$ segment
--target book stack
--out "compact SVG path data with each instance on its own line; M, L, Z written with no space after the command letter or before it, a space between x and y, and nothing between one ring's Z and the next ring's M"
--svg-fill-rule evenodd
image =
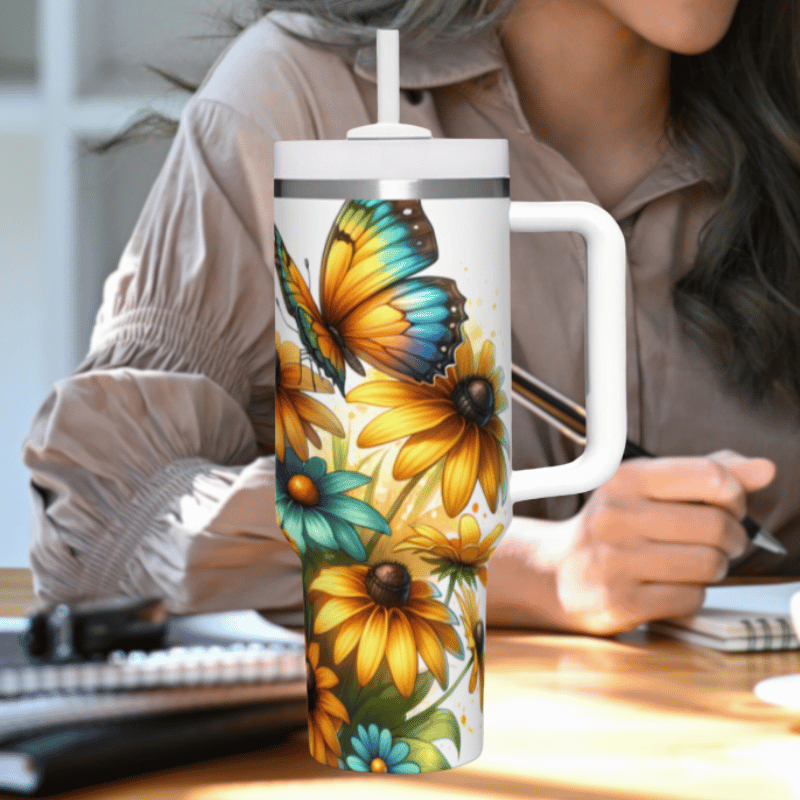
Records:
M715 586L707 588L704 606L694 614L650 622L648 626L650 631L720 651L745 652L796 649L800 647L792 622L790 611L790 599L800 591L800 581L768 582L758 584Z
M269 623L255 612L203 615L170 621L169 647L149 652L112 653L103 661L42 665L29 663L20 642L27 620L0 617L0 790L32 795L61 791L153 769L269 746L306 724L306 678L303 636Z

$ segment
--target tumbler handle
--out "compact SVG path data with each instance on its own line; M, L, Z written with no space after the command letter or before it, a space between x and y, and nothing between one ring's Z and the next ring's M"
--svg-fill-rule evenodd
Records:
M574 461L558 466L512 471L509 492L511 502L584 492L595 488L612 476L621 461L627 432L626 381L625 272L626 265L625 242L620 229L610 214L598 206L587 202L511 202L509 214L510 230L517 232L575 231L584 237L586 245L586 443L584 452Z

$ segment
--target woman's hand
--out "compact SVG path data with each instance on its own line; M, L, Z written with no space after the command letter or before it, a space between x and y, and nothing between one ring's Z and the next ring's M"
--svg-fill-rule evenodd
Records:
M488 616L490 624L545 628L607 635L624 632L653 619L692 613L702 605L705 585L720 580L727 572L730 559L743 553L749 542L740 521L746 515L745 494L770 484L776 471L773 462L760 458L749 459L727 450L703 457L637 459L624 462L610 480L595 491L579 514L563 523L516 517L498 546L489 565Z
M610 480L594 492L582 510L572 521L576 528L558 563L554 563L557 597L570 625L596 634L620 633L652 619L692 613L702 605L705 585L718 581L726 575L730 559L742 554L749 543L740 521L746 514L745 494L768 485L776 474L773 462L762 458L749 459L727 450L704 457L637 459L624 462Z

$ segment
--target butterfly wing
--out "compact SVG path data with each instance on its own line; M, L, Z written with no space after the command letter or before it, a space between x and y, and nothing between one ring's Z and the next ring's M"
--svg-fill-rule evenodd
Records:
M334 382L344 392L345 357L319 310L302 275L286 249L282 238L276 225L275 230L275 264L281 291L287 311L293 316L297 323L299 336L306 349L317 364Z
M416 277L417 273L434 263L438 257L436 238L431 224L417 200L398 201L369 200L345 202L334 224L324 250L320 293L323 318L344 350L393 376L431 382L437 373L444 374L447 366L453 362L455 349L462 340L461 325L467 318L464 310L465 300L452 280L439 277Z

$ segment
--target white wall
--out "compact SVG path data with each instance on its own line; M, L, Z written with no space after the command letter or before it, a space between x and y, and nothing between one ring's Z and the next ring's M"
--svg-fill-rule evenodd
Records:
M20 447L37 409L52 389L53 383L75 367L85 352L104 277L114 268L166 153L168 142L147 142L104 156L86 155L84 146L121 129L136 112L152 106L176 118L186 98L147 71L144 64L155 64L197 82L228 39L221 19L232 13L252 18L252 2L241 0L0 0L0 345L0 484L3 500L0 540L0 566L26 566L30 523L29 479L20 459Z
M42 364L45 324L42 301L45 294L42 245L43 181L41 162L41 143L33 136L18 134L0 135L0 273L2 280L0 295L0 362L3 366L0 393L0 483L3 499L2 525L0 537L0 566L21 566L27 564L27 543L30 514L28 495L28 476L20 460L21 443L30 426L33 411L44 398L47 386Z

